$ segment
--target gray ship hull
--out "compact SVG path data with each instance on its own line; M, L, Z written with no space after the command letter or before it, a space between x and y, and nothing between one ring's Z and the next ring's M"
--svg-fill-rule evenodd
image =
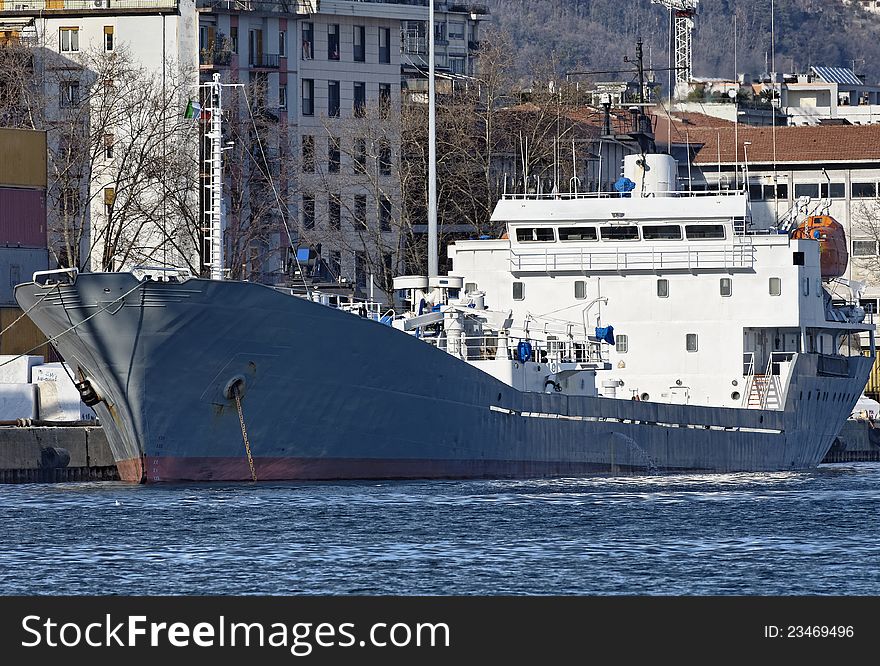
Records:
M251 283L191 279L181 283L139 282L129 273L80 274L74 284L46 288L31 284L18 285L15 298L47 336L58 336L57 349L103 400L94 407L106 430L122 478L135 482L251 480L238 412L228 387L237 382L242 388L242 411L258 480L315 479L534 477L642 471L762 471L812 468L821 461L865 386L873 357L849 357L844 374L821 376L816 354L799 354L782 411L731 409L519 392L463 361L388 326Z

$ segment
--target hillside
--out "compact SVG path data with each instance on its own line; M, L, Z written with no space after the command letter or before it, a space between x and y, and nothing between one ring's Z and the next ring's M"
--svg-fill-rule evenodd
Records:
M494 21L486 29L507 31L517 46L517 71L522 77L534 70L536 63L558 62L556 68L561 72L576 70L603 70L624 66L623 56L633 53L639 36L644 40L646 61L659 68L668 66L669 14L664 7L641 0L488 0ZM852 66L871 83L880 82L880 16L836 0L775 0L776 71L806 70L811 65ZM734 11L737 18L737 70L758 76L766 71L765 63L771 60L770 0L704 0L700 4L694 35L694 75L706 77L732 77L734 72ZM657 74L658 81L666 81L666 72Z

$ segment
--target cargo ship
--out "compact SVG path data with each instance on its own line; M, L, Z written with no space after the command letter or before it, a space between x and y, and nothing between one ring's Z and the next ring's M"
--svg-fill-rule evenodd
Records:
M119 273L79 273L75 268L40 272L15 288L15 298L69 364L84 401L97 411L122 478L133 482L338 479L537 477L603 473L772 471L811 469L822 460L865 386L875 355L874 327L855 295L843 304L831 296L831 284L842 279L847 249L842 227L827 216L810 216L784 227L754 228L746 191L694 191L682 185L675 158L653 151L653 139L640 118L632 135L640 149L625 157L615 190L508 194L496 206L492 220L506 231L498 238L458 241L446 248L452 267L446 276L436 271L436 236L429 247L428 275L399 276L393 285L403 300L394 312L313 289L300 296L289 289L223 279L219 78L206 95L212 108L212 279L196 277L181 269L142 267Z

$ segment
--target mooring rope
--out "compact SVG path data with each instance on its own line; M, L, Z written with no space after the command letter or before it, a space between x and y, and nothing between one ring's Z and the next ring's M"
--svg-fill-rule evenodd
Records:
M252 481L256 482L257 478L250 446L245 424L241 402L241 396L238 383L235 383L232 389L237 408L245 449L252 479Z
M26 316L51 294L53 290L49 290L39 299L31 306L27 310L23 311L21 315L17 318L10 324L0 332L0 337L7 332L12 328L21 320ZM57 287L60 285L56 285L56 289Z
M46 344L52 344L54 347L54 342L64 335L74 330L86 322L110 308L136 290L142 287L145 283L139 282L136 286L87 317L58 334L47 339L46 342L40 344L23 353L13 357L5 362L0 363L0 368L30 354Z

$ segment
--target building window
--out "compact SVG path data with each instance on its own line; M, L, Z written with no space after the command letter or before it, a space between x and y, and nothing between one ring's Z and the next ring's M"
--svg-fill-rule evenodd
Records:
M876 198L877 192L876 183L860 182L853 182L851 185L851 198Z
M770 277L769 280L769 294L772 296L781 296L781 279L777 277Z
M380 230L384 232L391 231L392 209L391 201L385 196L381 194L379 201L379 214Z
M463 57L458 57L450 56L448 59L448 66L451 73L456 74L465 74L465 65L466 59Z
M795 198L803 197L818 198L819 196L819 183L799 183L794 185L794 194Z
M339 47L339 24L330 24L328 27L328 60L340 60Z
M79 52L79 28L69 27L67 28L59 28L59 40L60 52Z
M315 137L311 135L304 135L302 138L302 171L305 173L314 173L315 169Z
M380 175L385 176L390 176L392 172L392 151L390 143L386 140L382 140L380 144L378 158L378 166Z
M669 294L669 284L668 279L657 279L657 296L661 298L667 298Z
M391 55L391 50L390 46L391 40L390 36L391 32L390 28L382 28L380 27L378 31L379 49L379 64L390 64L391 60L390 53Z
M341 276L341 252L336 250L329 252L328 264L328 268L332 276L337 279Z
M367 228L367 195L359 194L354 196L353 226L357 229L366 230Z
M581 300L586 299L586 282L582 280L574 282L574 295L576 299Z
M329 225L331 229L338 230L341 228L341 203L338 195L332 193L328 195L328 213Z
M365 62L365 26L354 25L353 28L353 59L357 62Z
M104 211L107 222L111 222L112 220L113 209L115 202L115 188L111 187L108 187L103 190Z
M698 335L696 334L690 333L686 335L686 352L698 352Z
M65 188L61 193L59 201L59 205L62 216L68 218L76 216L79 214L79 191L75 188Z
M113 159L114 136L113 134L104 134L104 155L106 159Z
M279 57L287 57L286 40L286 31L279 31Z
M340 139L337 137L328 137L328 173L339 173L341 160Z
M852 242L852 255L856 257L878 256L877 245L877 241L868 239L854 239Z
M339 117L340 113L340 85L338 81L328 81L328 117Z
M287 109L287 84L279 84L279 107L282 109Z
M67 108L79 106L80 96L79 81L64 81L60 83L60 106Z
M231 50L233 54L238 54L238 28L239 27L235 26L230 27L230 32Z
M720 278L720 295L723 297L730 297L732 294L732 280L729 278Z
M390 113L391 97L391 84L384 83L380 83L379 86L378 108L380 119L387 119Z
M314 80L310 79L302 79L302 114L305 116L314 116Z
M302 60L312 60L314 56L314 24L311 22L306 22L302 24Z
M357 138L354 140L353 161L353 168L355 173L366 173L367 149L367 143L365 138Z
M628 353L628 336L619 334L615 336L615 346L616 352L621 353Z
M353 82L353 113L355 117L364 117L366 112L366 83L362 82Z
M362 251L357 251L355 254L355 278L356 286L363 288L366 287L367 277L366 254Z
M764 185L763 190L763 199L768 200L778 199L783 200L788 200L788 185L778 183L775 185Z
M313 195L309 194L302 194L302 224L304 229L313 229L315 225L315 199Z
M846 199L846 192L845 183L829 183L825 182L820 184L820 193L822 198L841 199Z
M112 52L114 48L114 26L104 26L103 30L104 40L104 52Z
M524 283L520 282L513 282L513 300L517 300L520 301L524 300Z

